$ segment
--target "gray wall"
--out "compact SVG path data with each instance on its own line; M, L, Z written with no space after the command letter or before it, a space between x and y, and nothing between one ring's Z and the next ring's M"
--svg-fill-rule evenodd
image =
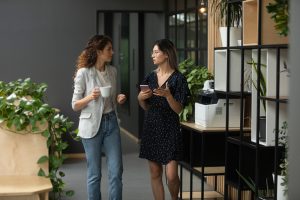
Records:
M145 49L145 64L144 68L145 74L146 75L150 72L156 68L153 63L150 52L152 52L153 44L156 40L161 39L165 37L165 32L160 30L165 30L164 23L158 23L163 21L165 21L165 19L163 15L155 14L147 14L145 17L145 45L144 43Z
M55 0L0 0L0 41L0 80L5 81L12 81L21 78L23 79L29 77L36 82L44 82L48 84L47 101L51 106L59 108L63 114L71 118L74 122L78 122L78 114L73 112L70 105L72 94L72 77L74 72L76 59L89 37L96 33L96 10L163 10L163 1L159 0L148 0L146 1L138 0ZM81 146L70 139L71 145L78 147L74 152L82 152Z
M289 164L289 173L288 194L289 200L299 199L300 195L299 185L300 175L300 158L299 154L300 150L300 129L299 125L300 105L299 107L300 99L300 94L299 90L300 80L300 67L299 62L300 42L299 38L300 34L300 25L299 21L300 15L299 11L300 7L300 0L290 0L290 17L291 15L290 24L290 35L289 33L290 41L290 45L289 52L291 69L290 92L291 96L289 102L289 130L288 134L289 136L288 140L289 144L289 152L288 156Z

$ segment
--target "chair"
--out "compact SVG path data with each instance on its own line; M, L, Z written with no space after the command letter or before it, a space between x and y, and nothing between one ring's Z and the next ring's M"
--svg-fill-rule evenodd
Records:
M37 164L39 158L44 155L48 155L48 149L46 143L47 139L40 134L35 134L31 133L25 134L20 134L8 131L0 127L0 200L48 200L50 191L52 190L52 185L49 178L41 177L36 175L41 167L47 174L48 170L48 163L42 164L43 165Z

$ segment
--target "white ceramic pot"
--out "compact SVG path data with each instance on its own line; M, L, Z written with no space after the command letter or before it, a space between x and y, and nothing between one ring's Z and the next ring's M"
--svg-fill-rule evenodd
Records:
M284 193L285 186L282 186L281 184L283 181L283 176L279 175L277 175L277 200L286 200L288 199L286 194L285 196Z
M241 27L230 27L230 46L239 46L238 44L238 40L241 40L241 34L242 30ZM227 45L227 27L219 27L221 39L222 47L226 47Z
M282 186L281 184L283 181L283 176L281 175L277 175L277 200L288 200L287 195L284 194L284 192L285 186ZM274 172L272 175L273 177L273 181L275 182L274 176Z

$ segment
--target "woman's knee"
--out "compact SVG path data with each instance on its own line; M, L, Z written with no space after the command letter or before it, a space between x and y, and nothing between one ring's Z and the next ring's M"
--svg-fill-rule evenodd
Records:
M166 172L167 179L169 183L178 183L179 181L178 170L177 163L174 161L171 162L173 163L170 163L167 165Z
M149 160L149 165L151 177L153 179L160 179L162 178L163 170L161 165L157 163L150 161Z

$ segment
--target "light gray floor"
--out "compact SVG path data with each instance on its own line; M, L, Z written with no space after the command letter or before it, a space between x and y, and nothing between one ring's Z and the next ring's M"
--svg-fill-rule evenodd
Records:
M124 133L122 133L122 138L123 160L124 164L123 183L123 200L153 200L150 182L148 167L147 161L138 157L138 144L131 138ZM65 161L65 162L61 169L67 175L63 178L66 184L66 189L71 189L75 191L75 195L69 198L65 197L65 200L87 200L86 181L86 161L83 159L70 159ZM103 157L103 161L102 172L103 173L101 190L102 192L102 199L107 200L108 198L107 189L108 191L107 182L107 172L105 160L105 157ZM184 170L183 175L183 191L186 191L189 187L189 176L188 172ZM199 191L201 180L195 176L194 181L194 185L195 191ZM170 196L167 188L165 185L165 192L166 200L170 200ZM205 187L207 189L211 189L206 186Z

